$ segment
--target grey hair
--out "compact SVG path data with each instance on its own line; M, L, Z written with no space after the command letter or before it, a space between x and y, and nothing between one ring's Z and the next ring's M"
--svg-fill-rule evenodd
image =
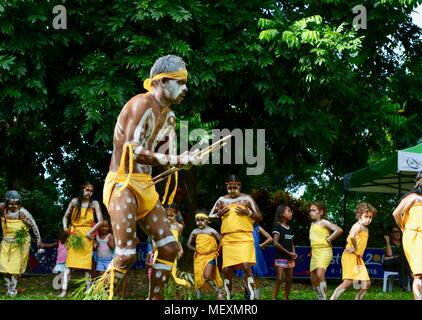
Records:
M179 57L174 55L167 55L162 57L161 57L156 60L150 71L150 78L151 78L158 74L168 72L172 72L177 71L186 67L186 65L182 58Z
M20 202L22 199L21 195L15 190L10 190L6 192L5 198L5 202L7 203L11 200L18 200Z

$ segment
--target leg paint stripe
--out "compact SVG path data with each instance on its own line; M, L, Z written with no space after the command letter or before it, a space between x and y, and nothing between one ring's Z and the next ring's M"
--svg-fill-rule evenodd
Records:
M155 242L157 248L163 247L164 246L168 244L169 243L173 242L177 242L174 236L168 236L164 238Z
M136 249L128 249L116 247L115 249L115 253L116 255L127 256L136 255Z
M157 270L163 270L170 271L172 270L172 266L171 266L164 264L159 263L155 263L152 267Z

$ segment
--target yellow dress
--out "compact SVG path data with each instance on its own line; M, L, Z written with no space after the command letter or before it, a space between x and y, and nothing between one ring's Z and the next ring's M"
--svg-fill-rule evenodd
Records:
M333 252L332 248L326 239L330 235L330 231L324 227L317 223L312 223L310 230L310 235L309 235L311 247L311 255L310 270L311 272L318 268L327 269L332 260L333 256Z
M403 241L403 248L408 262L410 267L413 274L422 274L422 202L417 202L406 212L402 216L404 229L402 243Z
M234 268L239 267L241 263L249 263L255 266L256 262L253 234L253 219L245 215L240 215L235 212L235 209L239 204L230 204L228 213L222 217L222 221L221 232L223 236L221 241L222 247L222 268L233 266Z
M218 268L217 261L217 255L218 251L216 238L212 235L203 233L196 235L196 241L195 247L196 249L194 257L194 274L195 288L197 289L203 287L205 283L204 274L205 267L213 260L215 261L215 275L214 279L218 287L221 287L223 284Z
M81 208L79 220L75 221L77 210L75 207L71 216L71 232L74 232L82 238L84 242L84 247L79 249L68 248L68 252L66 262L66 266L70 268L89 270L91 271L92 265L93 240L89 239L86 234L92 227L95 222L94 219L94 208Z
M30 248L30 242L29 227L21 220L8 219L5 217L1 218L3 233L3 238L1 243L0 260L0 273L5 273L19 275L25 272L28 260ZM24 243L20 245L15 242L16 232L22 229L27 233Z
M184 286L190 287L190 286L189 282L185 280L178 277L177 274L177 258L176 258L173 265L171 273L176 283L176 284ZM174 229L171 229L171 231L176 239L177 243L179 240L179 234L178 230Z
M364 251L365 251L368 239L368 232L364 231L360 231L357 236L357 249L354 253L350 253L346 251L343 252L342 259L342 279L369 281L370 279L366 267L362 258ZM346 249L352 247L352 243L349 235L347 239Z

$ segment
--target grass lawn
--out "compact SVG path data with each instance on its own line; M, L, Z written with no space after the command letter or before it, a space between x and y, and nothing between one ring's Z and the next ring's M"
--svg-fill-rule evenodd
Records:
M23 275L18 284L19 294L12 298L5 295L4 279L0 279L0 286L2 284L3 292L0 296L0 300L54 300L63 299L57 297L58 293L52 286L52 282L54 275ZM147 296L148 286L146 270L132 270L128 275L128 279L125 298L129 300L144 300ZM393 290L395 291L386 293L382 292L382 280L375 280L364 298L366 300L413 300L413 296L411 292L402 292L396 282ZM306 279L295 279L293 285L290 295L290 300L316 300L315 295L309 283ZM273 279L260 279L261 296L261 300L271 300L273 285ZM242 283L241 279L234 277L234 293L233 300L244 300L244 295ZM353 300L357 292L351 288L341 296L341 300ZM179 291L187 299L196 299L195 294L193 289L183 289ZM338 284L340 284L340 280L328 280L328 292L330 296ZM215 295L210 293L204 292L202 300L216 300ZM167 290L166 299L175 299L174 290ZM70 293L77 287L72 281L69 288ZM282 285L279 294L279 299L282 299L283 289ZM75 279L81 277L81 275L74 275ZM64 299L72 299L68 297Z

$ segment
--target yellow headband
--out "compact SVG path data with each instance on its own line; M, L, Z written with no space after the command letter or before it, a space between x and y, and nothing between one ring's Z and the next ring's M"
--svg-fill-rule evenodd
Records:
M202 218L204 218L208 220L208 216L206 214L202 213L199 213L195 215L195 219Z
M184 70L173 71L175 72L162 73L156 74L152 79L150 78L146 79L143 84L144 88L149 92L153 91L152 82L154 80L158 80L164 78L168 78L178 80L187 80L188 74L187 69L182 69Z

